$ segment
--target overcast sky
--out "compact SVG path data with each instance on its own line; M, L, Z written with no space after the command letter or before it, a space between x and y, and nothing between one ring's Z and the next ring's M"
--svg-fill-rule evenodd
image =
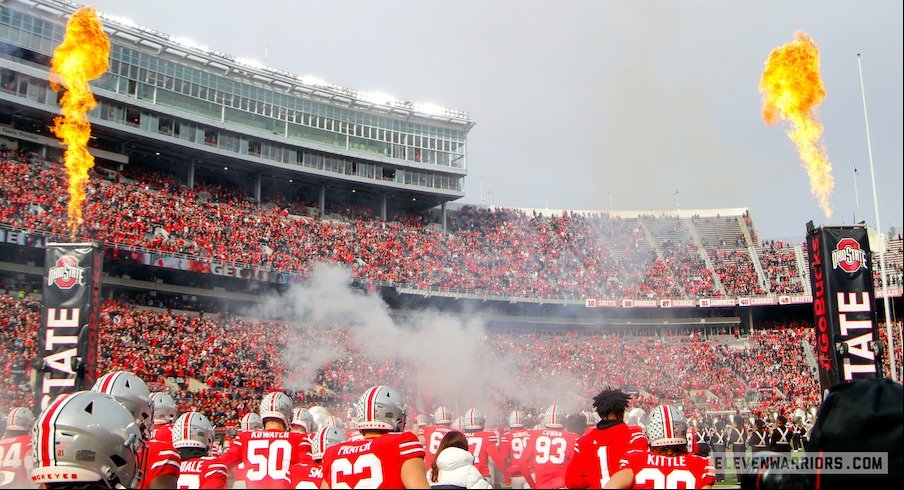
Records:
M682 209L749 207L762 238L803 237L809 219L818 224L853 224L856 206L853 164L861 171L856 181L863 220L875 225L865 127L856 54L862 57L882 230L902 225L902 70L902 2L898 0L854 2L592 1L344 1L236 0L97 0L84 3L166 33L190 39L235 56L254 58L271 66L357 89L384 92L412 102L432 102L471 113L476 125L470 134L465 202L486 204L557 209L610 209L631 210L676 209L676 196ZM769 51L792 40L798 28L809 33L821 50L821 71L828 96L817 111L825 127L823 141L834 170L833 219L827 220L810 193L806 173L783 127L763 124L758 83Z

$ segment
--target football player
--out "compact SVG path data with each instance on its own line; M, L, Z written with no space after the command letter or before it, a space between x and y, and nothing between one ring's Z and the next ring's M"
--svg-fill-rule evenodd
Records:
M493 473L489 470L491 461L499 472L504 473L503 477L508 477L508 468L499 451L498 444L498 437L494 432L485 430L486 417L477 408L470 408L462 418L463 424L463 431L467 438L469 450L474 456L474 466L478 468L482 476L493 484Z
M541 419L542 429L530 430L526 447L520 463L521 472L530 488L563 488L565 484L565 475L567 467L573 456L578 435L564 429L564 421L566 416L557 405L552 405L546 409Z
M568 488L601 488L620 468L620 461L628 451L645 450L647 446L647 439L643 434L625 424L623 420L630 397L621 390L605 389L594 398L593 406L600 418L595 429L578 439L575 448L575 453L566 471L565 483Z
M119 402L107 394L90 391L83 391L57 397L39 416L32 434L33 450L32 454L33 466L31 478L34 483L54 488L137 488L139 471L138 458L144 440L133 414Z
M178 489L200 489L204 488L221 489L226 488L227 482L227 467L210 454L214 436L214 428L210 421L202 414L198 412L186 412L176 420L172 433L173 445L179 453L182 460L178 482Z
M306 459L310 459L311 447L311 437L316 430L314 419L312 413L306 408L302 407L298 407L293 410L292 421L290 425L290 431L299 433L304 436L300 447Z
M323 456L323 488L428 488L424 463L424 447L412 432L401 432L405 424L407 411L401 398L393 389L386 386L374 386L366 391L356 404L356 426L364 439L356 441L348 441L329 447Z
M293 406L291 398L282 392L271 392L264 396L261 402L259 414L263 423L263 430L240 432L227 451L218 460L230 469L243 462L246 468L245 479L247 488L290 488L289 471L292 465L300 463L309 458L309 445L304 434L289 431L293 413Z
M156 392L151 394L151 400L154 412L153 434L153 438L160 440L172 440L172 429L177 413L176 403L173 397L169 394L165 392Z
M707 458L688 453L687 423L682 413L670 406L662 405L652 410L645 428L650 447L649 451L633 451L626 454L621 463L622 467L602 488L634 488L647 489L670 488L712 488L716 478L715 471Z
M507 446L506 451L509 462L508 472L511 480L511 487L515 489L523 489L526 481L521 472L520 468L528 442L529 432L524 425L524 421L525 415L523 411L515 410L510 413L508 417L508 422L510 430L505 437Z
M5 432L0 442L0 488L33 488L30 472L32 468L32 439L31 434L35 421L34 414L26 407L14 407L8 414Z
M173 448L171 440L153 438L153 407L151 403L151 394L146 384L138 377L129 371L116 371L105 375L97 380L92 390L110 395L132 413L143 436L144 446L139 460L142 464L141 473L141 480L138 487L143 489L176 488L181 460L177 451Z
M301 489L308 488L313 489L317 489L321 488L323 477L322 461L324 453L328 447L345 441L345 434L338 427L331 425L327 425L317 431L311 441L312 450L311 455L312 459L292 466L290 470L290 476L292 488Z
M239 428L239 432L252 431L259 431L263 429L263 423L260 416L254 412L249 412L240 419ZM246 467L244 462L240 462L234 469L233 475L234 480L238 487L247 489L245 479ZM232 446L237 438L237 434L230 439L227 449Z
M441 441L445 434L453 430L451 426L452 422L452 414L450 410L444 406L440 406L435 410L433 415L434 419L433 425L427 425L422 428L422 435L418 438L425 446L426 454L424 459L425 463L425 469L430 468L435 457Z

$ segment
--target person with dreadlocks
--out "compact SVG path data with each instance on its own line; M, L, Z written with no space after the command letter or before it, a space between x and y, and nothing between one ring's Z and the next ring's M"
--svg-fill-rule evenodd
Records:
M565 483L566 488L602 488L607 482L620 468L620 460L624 458L628 452L647 450L647 438L642 432L625 424L623 420L630 399L629 395L619 389L606 388L594 398L593 406L600 418L595 428L589 431L577 441L573 457L566 470Z

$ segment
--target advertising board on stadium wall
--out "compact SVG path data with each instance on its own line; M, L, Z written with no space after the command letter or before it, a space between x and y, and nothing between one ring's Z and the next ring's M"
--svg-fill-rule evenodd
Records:
M776 297L772 296L765 296L761 297L741 297L737 298L737 305L744 307L755 306L776 305L777 301Z
M39 368L35 386L35 405L43 409L58 395L90 388L96 377L98 338L98 320L102 262L103 257L98 243L46 243L41 319L37 336L39 340L35 365Z
M736 305L736 298L703 298L698 301L698 306L706 308L707 307L731 307Z
M863 378L881 377L881 357L878 340L874 287L871 266L871 252L866 229L864 225L813 228L810 224L806 243L809 259L817 359L821 392L826 393L830 387L838 383Z
M621 306L624 308L654 308L658 306L657 300L653 299L621 299Z

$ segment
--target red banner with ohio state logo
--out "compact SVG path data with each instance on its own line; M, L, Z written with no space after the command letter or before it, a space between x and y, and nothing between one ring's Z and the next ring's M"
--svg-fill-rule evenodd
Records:
M36 366L38 373L35 385L35 404L42 410L58 395L90 388L95 381L98 346L98 320L103 252L99 243L46 243L41 322L39 327Z
M856 379L881 377L881 353L878 337L875 307L875 295L872 277L871 255L866 228L862 225L813 228L808 224L807 246L812 295L816 341L815 346L821 393L825 394L830 387L838 383Z

